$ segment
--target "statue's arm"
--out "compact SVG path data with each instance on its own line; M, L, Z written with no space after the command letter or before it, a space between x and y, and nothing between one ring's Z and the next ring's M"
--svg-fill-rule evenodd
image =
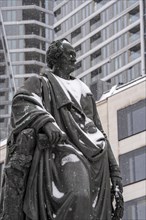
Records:
M13 99L12 104L12 113L11 122L12 126L15 130L15 132L19 132L24 129L28 127L33 127L36 129L34 130L39 130L45 124L48 122L53 122L55 121L51 114L44 108L42 97L42 87L40 78L36 76L29 78L24 84L24 86L19 89Z
M21 87L15 96L13 100L12 109L12 124L15 129L16 132L19 132L24 129L30 127L34 128L36 132L40 132L46 134L51 144L54 144L60 141L64 141L66 139L66 135L65 134L57 125L54 118L51 114L51 108L50 104L51 100L51 96L49 88L49 84L42 79L42 78L35 76L30 78L25 82L23 87ZM45 92L47 94L44 94L44 90ZM45 95L45 100L44 98Z

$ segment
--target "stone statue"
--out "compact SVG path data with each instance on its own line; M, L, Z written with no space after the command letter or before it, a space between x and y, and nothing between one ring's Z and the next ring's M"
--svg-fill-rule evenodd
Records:
M80 80L69 75L75 69L76 55L75 51L66 38L52 42L47 52L46 59L49 69L41 76L34 76L26 80L23 87L18 90L13 99L12 106L11 124L12 130L7 143L7 155L5 165L1 197L1 220L101 220L121 220L123 213L123 208L122 185L120 171L106 136L103 130L96 108L92 93L88 87ZM113 209L112 200L116 200L116 205Z

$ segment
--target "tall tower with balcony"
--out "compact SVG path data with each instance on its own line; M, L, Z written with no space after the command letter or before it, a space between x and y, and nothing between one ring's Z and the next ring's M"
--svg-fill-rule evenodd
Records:
M39 74L42 69L46 66L45 61L45 57L46 49L53 40L53 24L54 20L53 9L53 1L49 0L12 0L14 1L9 0L5 1L1 0L0 3L0 30L1 28L0 37L0 82L1 86L0 93L0 114L1 112L0 121L0 139L7 137L8 131L8 127L10 115L10 108L12 97L16 89L23 84L24 80L29 77L35 74Z

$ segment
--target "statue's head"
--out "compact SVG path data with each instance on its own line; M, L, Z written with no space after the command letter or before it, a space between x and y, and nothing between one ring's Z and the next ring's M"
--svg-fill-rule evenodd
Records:
M63 38L63 39L55 41L52 42L47 51L46 56L46 61L49 68L53 69L54 67L57 68L63 68L64 70L68 69L68 72L72 72L74 70L75 66L76 58L76 54L74 49L71 45L69 41L65 38Z

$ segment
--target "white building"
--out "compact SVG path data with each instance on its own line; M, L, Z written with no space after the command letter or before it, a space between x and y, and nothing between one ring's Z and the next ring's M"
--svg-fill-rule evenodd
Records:
M117 160L119 163L122 175L124 187L125 213L123 220L142 220L146 219L146 77L142 77L127 84L118 87L114 87L107 93L102 96L101 100L97 102L97 108L105 131L108 137Z

